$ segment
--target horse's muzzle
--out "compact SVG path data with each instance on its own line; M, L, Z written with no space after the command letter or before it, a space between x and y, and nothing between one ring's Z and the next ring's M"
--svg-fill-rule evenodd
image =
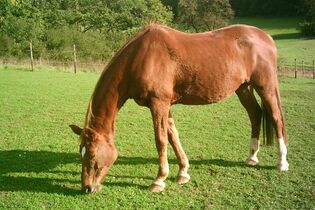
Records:
M92 186L88 185L84 187L83 186L82 191L85 193L94 193L98 192L102 189L102 185L94 185Z

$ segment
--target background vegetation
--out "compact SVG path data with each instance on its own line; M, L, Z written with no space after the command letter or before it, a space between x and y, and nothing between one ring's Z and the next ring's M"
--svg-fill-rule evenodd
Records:
M314 34L315 10L315 0L241 0L139 0L65 0L44 0L40 1L30 0L1 0L0 5L0 59L5 61L11 58L24 59L29 57L29 42L32 41L35 59L67 61L72 58L72 45L76 44L78 55L81 61L98 61L107 62L124 42L149 21L154 21L172 26L181 30L196 32L211 30L229 24L234 17L264 16L305 16L305 18L300 18L301 24L300 28L304 34L310 35Z
M114 1L108 0L78 0L74 1L70 0L35 1L31 0L4 0L0 2L0 40L2 44L0 46L0 52L2 56L13 56L19 58L27 57L29 54L29 41L32 41L34 46L34 57L46 59L68 60L69 58L67 51L72 51L72 44L76 44L81 59L97 60L106 60L111 57L118 47L148 21L152 20L163 23L170 24L173 18L172 12L168 9L158 0L118 0Z
M186 106L178 105L171 108L179 130L181 141L191 162L190 174L193 180L184 186L179 186L173 182L178 168L174 153L169 150L170 172L166 190L159 194L149 193L148 188L156 174L158 165L151 119L149 110L138 106L132 101L128 101L119 113L117 121L116 142L119 152L119 159L111 169L101 192L93 195L85 195L80 193L80 172L79 143L67 125L74 123L82 125L90 95L99 76L98 74L80 72L75 75L66 72L49 69L37 68L35 72L7 65L0 65L0 72L0 136L0 209L197 209L314 209L315 180L314 153L315 115L314 80L302 78L298 79L280 78L280 88L289 137L289 146L288 159L290 163L290 170L285 173L278 172L275 167L277 163L277 147L262 147L259 156L261 163L256 167L249 167L244 164L249 145L250 124L246 113L235 95L221 103L208 106ZM308 19L311 6L305 7L305 1L312 4L313 0L302 1L273 1L273 8L257 10L258 6L267 8L271 1L247 0L230 0L231 7L226 1L190 1L194 8L184 7L188 1L182 0L131 0L127 1L91 0L45 0L41 1L27 0L1 0L0 5L0 59L4 61L9 58L24 59L29 55L29 41L33 41L35 59L71 60L72 44L77 44L79 59L89 61L100 60L106 62L122 44L149 20L155 20L183 30L192 31L201 31L211 29L228 23L244 23L258 26L272 35L279 49L280 62L288 62L296 58L310 60L314 59L315 40L302 38L298 26L300 22L311 25L314 18ZM183 10L187 9L210 19L212 14L197 11L203 9L201 2L213 5L209 10L215 11L222 2L229 15L218 22L199 22L200 17L194 15L194 22L187 21ZM258 17L246 17L254 10L260 12ZM272 9L274 14L266 14ZM251 9L246 8L250 2ZM259 13L251 13L255 16Z
M315 0L304 0L305 4L306 5L304 9L305 15L305 19L300 23L301 27L301 30L302 34L309 36L314 36L315 34Z

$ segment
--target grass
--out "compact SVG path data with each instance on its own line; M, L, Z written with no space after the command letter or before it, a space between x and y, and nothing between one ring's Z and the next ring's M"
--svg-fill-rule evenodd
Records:
M186 186L179 186L173 182L177 172L176 158L173 152L169 149L170 173L166 189L163 193L155 194L148 192L148 187L155 176L158 168L157 154L153 138L152 124L149 110L138 106L132 101L128 101L119 113L117 121L116 142L119 152L119 157L109 174L100 193L91 195L80 194L80 174L79 143L67 125L72 123L83 124L88 101L99 75L92 73L79 73L75 75L70 73L45 70L31 72L11 67L0 67L0 156L0 209L208 209L212 208L217 209L313 209L315 205L314 197L315 193L314 141L315 135L315 80L303 79L281 78L280 82L283 106L285 111L290 142L288 158L291 170L282 174L276 170L277 156L276 148L263 146L259 155L260 165L256 167L248 167L244 164L248 151L250 128L248 117L235 95L223 102L207 106L190 106L176 105L171 108L180 133L181 140L191 163L190 174L192 179Z
M262 29L271 35L274 39L276 43L278 50L278 54L279 58L278 61L281 66L294 64L294 59L297 59L298 65L300 66L303 59L306 65L311 66L314 58L315 60L315 39L302 37L299 30L299 23L301 19L296 17L286 18L264 18L235 18L232 23L239 23L253 25L258 27Z

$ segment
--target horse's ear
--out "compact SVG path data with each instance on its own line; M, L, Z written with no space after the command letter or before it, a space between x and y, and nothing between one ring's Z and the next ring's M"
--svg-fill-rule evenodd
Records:
M81 135L81 134L83 130L83 129L75 125L69 125L69 126L75 134L80 135Z

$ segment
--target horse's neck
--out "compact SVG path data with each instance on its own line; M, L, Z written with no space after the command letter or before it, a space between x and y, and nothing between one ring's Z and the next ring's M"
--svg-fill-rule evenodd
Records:
M94 129L99 133L107 136L111 138L114 136L115 124L116 115L120 108L123 104L125 100L123 97L125 95L121 92L121 88L119 88L120 80L112 77L110 78L105 78L106 76L102 75L96 87L93 95L91 101L90 111L88 111L87 119L88 126Z

